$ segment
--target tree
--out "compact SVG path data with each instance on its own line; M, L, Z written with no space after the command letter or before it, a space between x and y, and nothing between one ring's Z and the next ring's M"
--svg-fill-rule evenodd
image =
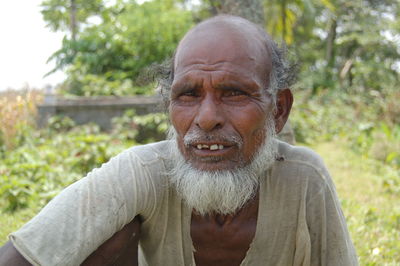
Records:
M191 12L185 10L173 1L165 1L158 0L138 4L134 2L118 2L114 5L103 8L101 13L97 15L102 23L91 24L86 21L85 26L80 31L75 41L64 37L62 48L50 58L56 61L56 69L67 69L68 77L66 89L70 93L81 95L120 95L144 93L151 89L136 86L136 79L141 72L152 63L160 63L172 55L175 48L180 39L192 24ZM60 25L60 21L54 25Z
M396 0L364 0L356 1L334 0L247 0L240 1L228 0L203 0L199 8L191 6L191 2L183 0L155 0L139 4L134 1L117 0L112 4L98 0L44 0L42 5L44 18L53 30L67 30L71 33L76 28L76 34L71 34L64 39L62 48L51 57L57 62L57 69L66 68L69 74L70 85L78 90L71 90L79 94L110 94L117 87L127 88L116 94L127 93L131 90L138 73L150 63L159 62L171 55L180 37L196 21L200 21L214 14L228 13L242 16L265 26L275 39L285 41L289 49L300 64L299 88L311 88L314 95L324 88L335 89L371 88L379 90L381 87L392 86L398 82L399 49L396 39L400 31L398 15L400 2ZM73 22L72 2L76 2L76 27ZM94 17L101 23L92 23Z
M309 86L313 88L314 93L323 88L336 89L340 88L349 90L353 88L362 89L369 89L373 88L378 90L386 86L393 86L398 80L398 71L395 66L400 59L400 55L396 44L392 36L396 35L395 29L391 24L396 18L395 13L400 3L391 0L383 1L368 0L356 1L332 0L331 5L316 5L316 15L312 33L307 35L295 30L297 55L303 64L300 80L302 80L304 86ZM303 51L314 51L305 53Z
M89 17L95 16L103 11L105 7L103 1L104 0L44 0L41 5L42 10L41 11L44 19L47 23L48 27L55 31L69 31L71 34L71 39L75 41L76 35L79 30L78 23L86 23Z

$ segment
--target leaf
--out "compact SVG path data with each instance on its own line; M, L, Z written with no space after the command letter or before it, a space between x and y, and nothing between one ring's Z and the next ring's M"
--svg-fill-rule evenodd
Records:
M331 11L334 13L335 13L336 9L335 5L331 2L333 1L327 0L321 0L321 3Z
M400 157L400 154L397 152L392 152L388 154L386 158L386 162L390 163L391 162L398 157Z

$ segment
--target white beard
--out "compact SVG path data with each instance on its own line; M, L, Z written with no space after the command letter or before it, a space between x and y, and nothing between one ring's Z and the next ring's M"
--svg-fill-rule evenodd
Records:
M204 171L196 169L188 162L183 157L177 145L176 140L177 134L174 128L170 127L169 138L175 142L171 145L172 153L171 151L173 167L169 173L170 179L179 194L190 208L191 208L201 215L211 214L212 213L226 215L235 213L243 207L249 200L255 196L259 186L259 179L273 164L275 160L277 152L277 146L274 120L270 117L266 123L266 136L262 145L257 151L250 164L230 170Z

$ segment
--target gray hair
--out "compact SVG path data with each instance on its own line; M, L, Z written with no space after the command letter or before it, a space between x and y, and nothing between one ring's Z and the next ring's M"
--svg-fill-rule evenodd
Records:
M289 61L287 58L287 49L285 45L279 46L265 31L262 27L247 20L246 19L229 15L219 15L206 20L203 23L215 20L228 20L233 18L242 20L246 23L252 25L261 35L264 39L268 51L269 51L272 64L272 69L268 78L269 84L265 91L270 92L275 102L277 91L288 88L295 83L297 76L297 64ZM166 108L169 104L171 86L174 79L174 66L175 52L172 58L159 65L151 67L153 74L158 83L157 91L162 95Z

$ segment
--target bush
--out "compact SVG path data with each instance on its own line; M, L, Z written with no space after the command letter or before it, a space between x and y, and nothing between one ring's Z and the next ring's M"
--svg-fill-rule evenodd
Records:
M98 167L103 163L107 161L113 156L125 149L128 145L118 140L113 139L110 135L100 133L97 127L88 125L78 127L66 132L55 132L57 131L46 132L30 143L28 143L7 152L7 156L0 163L0 194L6 202L5 210L10 211L14 211L20 208L29 206L32 201L38 204L44 204L52 198L62 189L66 186L82 177L93 168Z
M23 144L26 139L29 138L29 133L35 128L36 104L42 100L42 95L39 91L26 90L21 92L17 91L8 91L1 94L0 95L0 155L2 151L10 150L18 146Z
M0 162L0 180L1 210L13 212L29 206L33 203L37 205L44 205L66 186L76 181L94 168L98 167L123 150L138 143L146 143L164 139L168 124L166 114L161 113L138 116L132 111L127 111L125 115L114 120L114 128L111 134L101 132L99 126L92 124L77 126L70 118L57 116L50 119L47 127L39 130L28 126L32 122L21 119L23 127L14 128L14 138L19 139L23 136L27 137L24 141L10 140L19 146L5 148L5 143L0 146L4 150L1 154L3 158ZM17 99L17 103L22 101Z
M295 105L291 115L291 120L297 141L312 144L313 142L326 141L339 138L345 140L355 152L361 155L378 160L400 170L400 125L398 122L400 115L400 104L393 104L400 95L396 89L391 90L387 89L380 92L374 91L370 91L370 93L356 94L347 93L340 91L320 91L318 95L313 96L311 92L306 90L297 91Z
M148 143L163 140L166 138L166 133L169 126L168 117L166 113L156 113L144 115L140 116L136 115L134 110L127 110L123 116L113 119L113 135L118 138L124 141L128 140L132 140L138 143Z
M102 22L98 24L89 24L81 28L76 40L63 39L62 48L53 54L51 58L56 61L56 69L68 69L68 80L61 89L66 93L70 94L90 96L99 95L127 95L151 93L153 86L136 86L139 75L152 64L162 62L171 57L179 41L184 34L193 24L192 12L184 9L184 5L169 1L157 1L149 1L139 4L134 1L120 1L106 8L98 17Z

